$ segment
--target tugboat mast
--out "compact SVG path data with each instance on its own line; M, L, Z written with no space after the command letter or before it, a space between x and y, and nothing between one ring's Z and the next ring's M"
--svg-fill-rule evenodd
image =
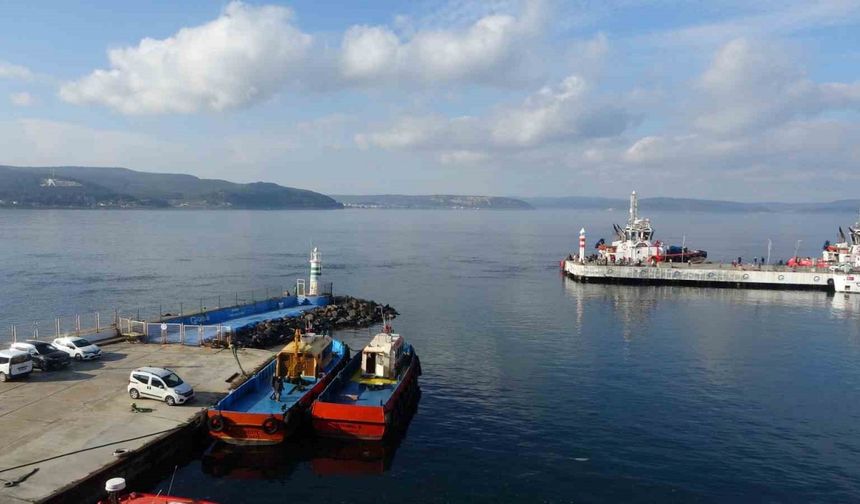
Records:
M629 224L632 225L638 220L638 199L635 189L631 194L630 198L629 219Z

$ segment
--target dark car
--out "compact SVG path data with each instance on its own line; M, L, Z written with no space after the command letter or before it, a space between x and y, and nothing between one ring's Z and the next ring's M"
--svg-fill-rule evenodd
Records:
M55 369L66 366L70 363L71 359L67 353L58 349L47 342L35 340L29 340L22 342L12 343L11 348L29 353L33 361L34 367L43 370L48 370Z

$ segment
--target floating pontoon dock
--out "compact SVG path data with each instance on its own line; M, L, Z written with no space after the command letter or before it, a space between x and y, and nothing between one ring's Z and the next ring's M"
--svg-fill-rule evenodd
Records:
M752 288L833 291L833 273L827 271L771 266L734 266L726 264L702 264L664 263L652 266L611 265L591 263L581 263L575 260L565 260L563 265L565 274L575 280L584 282L652 285L690 285L729 288Z

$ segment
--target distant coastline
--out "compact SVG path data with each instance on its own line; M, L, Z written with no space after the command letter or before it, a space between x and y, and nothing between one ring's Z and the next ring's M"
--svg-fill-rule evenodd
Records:
M272 210L295 209L341 209L342 205L328 196L311 191L261 182L242 184L212 179L202 179L188 174L166 174L135 171L123 168L80 167L76 166L32 167L0 166L0 208L47 209L249 209Z
M802 212L824 213L829 212L857 212L860 207L860 199L852 199L815 203L789 203L771 202L753 203L685 198L653 197L655 198L639 198L641 208L651 211L702 212L725 213L779 213ZM590 209L626 212L629 203L628 199L572 196L570 197L543 197L521 198L536 208L577 209Z
M384 195L337 195L331 196L348 208L369 209L439 209L462 210L490 210L494 209L517 210L534 210L533 206L526 202L517 198L473 195L405 195L388 194Z
M82 167L78 166L24 167L0 165L0 209L72 209L131 210L154 209L233 210L370 209L519 210L550 209L584 209L626 212L629 200L619 198L573 196L561 197L511 197L443 194L427 195L380 194L372 195L327 195L312 191L263 182L237 183L221 180L199 178L191 175L142 172L123 168ZM686 198L648 197L640 199L640 205L649 211L730 213L817 213L840 212L856 213L860 207L860 198L817 203L745 202Z

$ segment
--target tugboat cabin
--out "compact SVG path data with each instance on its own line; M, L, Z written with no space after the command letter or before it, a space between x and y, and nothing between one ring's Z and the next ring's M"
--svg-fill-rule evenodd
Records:
M275 376L292 381L304 376L314 380L322 373L332 358L332 339L328 336L311 333L302 334L297 328L295 338L280 351L276 357L276 363Z
M404 353L404 343L403 339L400 335L387 333L383 332L376 335L367 346L363 348L362 355L361 372L362 378L377 378L393 380L396 378L400 361Z

